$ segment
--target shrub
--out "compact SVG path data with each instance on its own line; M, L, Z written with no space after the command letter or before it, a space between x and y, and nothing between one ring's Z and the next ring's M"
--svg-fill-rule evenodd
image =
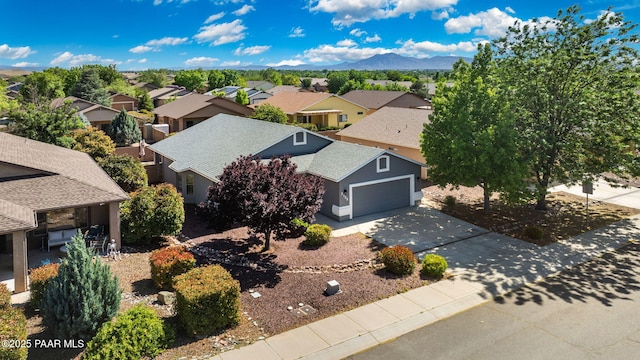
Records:
M27 345L27 323L25 315L20 309L9 306L7 307L0 307L0 340L11 340L13 344L10 345ZM0 359L7 360L20 360L27 359L27 346L3 346L0 346Z
M29 278L30 280L30 305L34 308L39 308L41 302L43 298L44 291L46 287L50 280L58 275L59 264L55 263L51 263L31 270Z
M175 276L185 273L195 267L196 262L193 254L181 246L173 246L153 251L150 257L151 276L155 286L160 289L169 290L173 289L172 281Z
M0 283L0 310L4 308L7 308L11 306L11 292L8 288L6 284L2 283Z
M310 123L295 123L294 125L308 130L310 131L317 132L318 130L318 129L317 125Z
M534 226L529 226L524 229L524 235L528 237L533 240L538 240L542 239L544 235L544 231L542 228Z
M329 241L331 234L332 230L330 226L323 224L311 224L307 229L304 234L306 238L303 242L304 245L309 246L321 246L325 244Z
M174 331L147 305L139 304L116 317L115 321L105 323L94 338L87 344L87 348L81 359L85 360L111 359L138 359L144 357L154 358L173 343Z
M442 256L435 254L428 254L423 258L421 273L426 276L437 278L441 278L448 267L447 261Z
M144 167L140 161L126 154L120 155L113 154L98 160L98 163L109 176L126 192L134 192L147 186L148 180L148 176Z
M457 201L456 197L451 195L447 195L444 200L444 201L445 206L451 207L455 206Z
M288 235L293 238L296 238L302 236L307 230L309 226L309 223L299 218L294 218L296 219L291 220L289 229L288 230Z
M240 307L240 285L238 281L233 279L230 273L219 265L212 265L195 268L174 278L174 287L176 291L176 307L179 320L189 334L210 334L220 329L238 324Z
M112 319L119 307L121 296L118 279L112 275L109 265L104 263L99 259L94 259L90 251L86 246L82 235L79 231L67 245L68 252L67 257L63 259L58 271L58 276L51 278L44 291L40 307L43 324L50 329L55 337L61 339L76 339L89 340L95 335L103 323Z
M396 245L396 246L385 248L380 253L380 258L388 271L401 276L412 274L416 266L416 258L412 251L407 246Z

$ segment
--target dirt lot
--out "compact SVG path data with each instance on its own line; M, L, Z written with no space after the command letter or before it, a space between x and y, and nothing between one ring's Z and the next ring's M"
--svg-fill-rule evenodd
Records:
M179 336L174 346L158 358L169 359L216 354L341 312L427 284L434 280L421 278L418 271L406 278L399 278L388 273L374 260L382 245L360 234L331 239L327 245L316 249L303 248L300 238L272 242L272 249L261 253L262 242L249 235L246 228L239 228L217 234L193 216L193 209L187 209L187 217L181 242L190 247L196 255L199 264L222 262L224 267L241 283L242 316L240 325L212 336L196 338ZM541 245L547 244L610 223L640 212L636 210L591 201L589 227L586 227L584 201L571 195L562 193L551 195L547 212L536 211L532 206L508 207L494 202L490 214L484 214L481 205L481 190L473 188L443 189L426 185L424 202L447 213L483 227ZM153 306L161 317L172 323L176 323L174 308L156 303L157 291L151 282L148 258L152 248L126 248L122 260L108 262L119 279L124 292L121 307L122 312L141 301ZM28 358L37 359L47 358L68 359L79 357L80 350L32 350ZM28 310L28 332L31 339L44 339L53 337L40 325L41 319L36 312ZM523 228L534 225L544 229L544 238L538 241L527 238L523 233ZM338 280L343 293L328 297L322 294L328 280ZM298 308L299 304L310 305L313 310L305 314L288 310L289 306ZM444 206L444 200L447 195L456 196L455 206ZM252 294L256 292L262 295L256 299Z

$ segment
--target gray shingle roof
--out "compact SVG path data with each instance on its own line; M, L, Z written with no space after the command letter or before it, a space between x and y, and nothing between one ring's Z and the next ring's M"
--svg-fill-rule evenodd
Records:
M299 131L306 131L301 128L224 114L220 114L150 146L152 150L175 161L169 167L178 173L189 169L214 181L222 172L224 167L243 155L253 155Z
M343 179L379 156L385 153L385 150L376 148L338 141L330 144L314 154L311 161L306 168L306 172L337 182ZM308 158L303 160L308 163ZM294 159L297 164L298 159Z

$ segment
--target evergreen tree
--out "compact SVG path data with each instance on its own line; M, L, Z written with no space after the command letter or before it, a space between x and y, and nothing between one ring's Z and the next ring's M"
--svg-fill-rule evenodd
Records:
M108 134L118 146L128 146L141 140L142 136L141 132L135 120L123 109L112 121L108 130Z
M138 106L139 110L145 110L150 111L154 110L154 107L153 102L147 91L144 91L138 98L139 102Z
M245 90L241 89L236 92L235 101L237 103L243 105L248 105L249 103L249 99L248 94Z
M108 90L104 87L104 83L100 78L99 70L95 68L88 68L83 71L78 82L75 86L73 93L74 96L99 104L109 107L111 106Z
M41 313L45 326L52 330L55 337L61 339L78 339L89 340L97 333L102 324L112 319L116 314L120 303L121 291L118 280L111 272L109 266L94 258L92 252L86 248L82 235L79 231L67 245L69 255L62 261L57 277L52 278L45 289L41 305Z

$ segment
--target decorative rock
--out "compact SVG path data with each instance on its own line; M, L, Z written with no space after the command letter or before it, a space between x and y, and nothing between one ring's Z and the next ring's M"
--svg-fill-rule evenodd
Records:
M292 311L293 309L293 307L292 306L288 306L287 309L288 311Z
M305 305L303 303L299 303L298 306L301 307Z
M158 302L163 305L172 305L174 304L176 300L176 296L173 292L165 291L160 291L157 298Z

